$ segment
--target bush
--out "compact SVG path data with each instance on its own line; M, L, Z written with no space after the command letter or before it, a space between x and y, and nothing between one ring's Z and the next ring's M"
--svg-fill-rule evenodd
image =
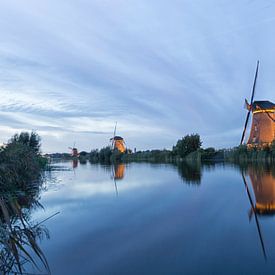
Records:
M0 155L0 190L23 190L28 188L33 182L38 180L40 176L42 167L45 167L46 163L45 159L40 155L40 139L38 135L34 133L29 134L27 133L22 133L19 135L17 134L13 136L7 145L3 148L1 148Z
M175 145L173 148L173 155L179 156L183 158L187 156L189 154L196 151L200 148L201 148L202 143L198 134L190 134L192 135L187 135L181 139L177 141L176 147Z
M22 133L14 135L9 142L8 145L13 144L20 144L28 146L31 149L35 152L38 153L40 152L40 148L41 144L40 145L41 140L38 134L32 131L30 135L28 132L22 132Z

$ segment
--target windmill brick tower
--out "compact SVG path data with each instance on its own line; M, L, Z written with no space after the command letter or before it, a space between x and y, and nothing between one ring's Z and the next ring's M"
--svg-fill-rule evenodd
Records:
M250 115L252 112L252 124L249 137L247 144L249 146L263 146L271 144L275 137L275 104L269 101L254 101L254 98L257 78L258 74L259 62L258 60L255 76L250 103L250 104L246 101L246 107L248 111L242 136L240 144L243 144L247 127L249 120Z
M252 124L249 138L247 144L252 145L263 145L272 143L272 142L275 138L275 104L269 101L254 101L251 107L253 116L252 117Z

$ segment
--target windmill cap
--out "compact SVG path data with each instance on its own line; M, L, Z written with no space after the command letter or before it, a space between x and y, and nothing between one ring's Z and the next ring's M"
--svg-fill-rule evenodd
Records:
M275 112L275 104L269 101L254 101L252 105L252 110L255 111L260 109L261 110L274 110Z
M119 136L116 136L112 139L117 140L123 140L123 138Z

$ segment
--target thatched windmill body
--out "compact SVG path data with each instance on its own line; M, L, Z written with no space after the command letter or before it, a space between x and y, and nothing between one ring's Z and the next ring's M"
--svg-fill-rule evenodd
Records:
M250 103L246 100L246 108L248 111L241 140L241 144L243 144L249 119L252 112L252 124L247 144L249 146L260 146L269 145L275 138L275 104L269 101L254 101L254 98L258 73L259 65L259 61L258 61L255 75L251 98Z
M112 150L117 150L121 153L125 153L126 149L126 147L124 139L120 136L118 136L116 135L117 123L116 123L114 131L114 135L113 136L110 140L111 142Z

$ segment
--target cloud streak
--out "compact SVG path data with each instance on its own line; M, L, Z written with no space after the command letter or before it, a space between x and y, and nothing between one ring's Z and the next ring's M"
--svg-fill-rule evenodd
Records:
M12 131L36 129L43 137L43 150L47 152L63 151L76 140L79 148L85 150L106 145L114 127L114 122L118 121L119 134L124 136L129 147L146 148L171 147L178 138L188 133L197 132L201 134L205 146L226 147L238 144L245 113L242 107L244 98L249 96L257 58L261 60L261 65L256 97L260 99L275 100L273 90L274 47L273 28L275 7L272 1L239 1L235 4L228 0L195 1L177 0L172 2L136 0L123 1L119 0L68 1L26 1L1 1L0 20L0 90L1 142L6 141Z

